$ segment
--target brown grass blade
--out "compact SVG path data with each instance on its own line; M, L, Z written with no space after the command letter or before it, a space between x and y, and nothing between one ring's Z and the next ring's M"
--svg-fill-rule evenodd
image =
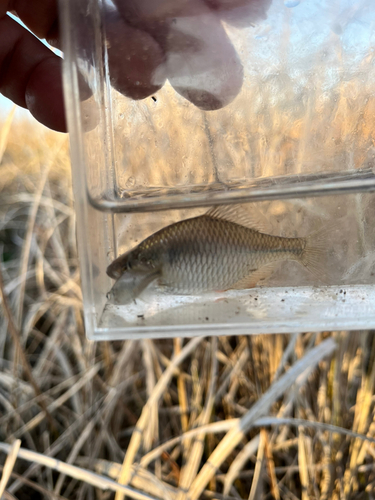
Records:
M328 356L334 352L336 345L333 339L328 339L309 352L306 356L292 366L290 370L280 377L251 409L245 415L234 428L230 430L213 452L195 479L189 492L188 500L196 500L202 492L205 486L213 476L220 465L225 459L239 443L241 441L253 422L268 412L271 405L275 401L287 390L292 386L298 376L302 375L305 371L311 371L324 357Z
M159 380L142 411L141 417L138 419L136 430L133 434L126 454L118 480L120 484L127 484L130 479L131 467L140 445L142 438L142 433L146 425L150 415L150 409L160 398L174 373L174 371L185 358L193 352L202 341L203 338L198 337L189 341L184 347L178 355L173 358L170 364ZM118 492L116 495L115 500L123 500L123 494Z
M1 498L5 490L7 484L11 475L15 463L17 458L17 455L21 445L21 441L16 439L9 448L8 455L4 465L3 472L0 481L0 498Z

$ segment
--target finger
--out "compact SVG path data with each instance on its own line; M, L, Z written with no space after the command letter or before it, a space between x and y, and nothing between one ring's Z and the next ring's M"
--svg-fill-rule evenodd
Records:
M240 90L243 79L243 71L241 63L222 25L219 17L201 0L160 0L156 2L152 0L128 0L124 2L117 0L117 5L126 22L151 34L163 51L165 58L164 66L168 79L177 92L202 109L207 110L219 109L233 100Z
M160 21L170 20L177 17L196 16L207 13L210 10L203 0L113 0L117 8L123 18L132 26L140 28L146 27L150 30L154 22L157 28Z
M64 104L62 84L62 60L56 57L44 59L39 65L37 65L31 74L25 91L25 95L27 107L33 116L47 127L60 132L66 132L67 128L66 124Z
M47 38L49 33L56 30L57 25L58 11L57 0L0 0L0 17L3 17L7 11L11 10L15 12L25 25L37 36L42 39Z
M153 37L144 31L139 30L130 26L116 13L112 12L106 16L106 34L111 83L113 87L123 94L135 99L142 99L156 92L164 84L165 80L164 55L159 45Z
M165 74L176 91L202 109L209 110L221 108L233 100L240 91L243 80L243 67L221 23L224 20L237 26L247 26L253 22L266 17L266 12L272 0L122 0L114 0L126 24L150 34L157 41L165 56L165 62L161 63L161 58L157 59L149 76L158 85L162 85ZM122 67L113 63L112 67L117 69L115 78L121 81ZM151 94L145 88L144 97ZM119 53L119 47L115 50Z
M178 93L203 110L214 110L222 108L231 102L240 91L243 81L243 68L240 60L234 48L223 27L216 17L210 14L193 18L189 17L176 19L167 39L167 59L166 63L168 79L170 83ZM178 41L182 36L183 40Z
M66 127L63 100L61 69L61 60L46 47L34 36L6 15L0 21L0 92L20 106L28 108L35 118L50 128L60 131L66 131Z
M160 29L160 23L171 20L174 18L205 15L209 12L218 14L217 16L237 24L248 25L261 19L265 19L267 11L273 0L125 0L114 0L119 11L128 24L142 29L146 29L150 33Z
M267 11L273 0L204 0L208 6L218 14L222 20L237 27L245 27L249 26L253 23L267 18Z

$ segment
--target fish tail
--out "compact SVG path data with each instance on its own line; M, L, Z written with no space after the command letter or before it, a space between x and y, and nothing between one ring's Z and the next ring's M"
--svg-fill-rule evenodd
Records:
M300 258L300 262L320 281L326 284L332 283L332 276L326 266L327 258L327 254L330 247L330 241L334 232L338 230L337 223L334 222L324 227L324 228L313 233L304 239L305 243L305 246Z

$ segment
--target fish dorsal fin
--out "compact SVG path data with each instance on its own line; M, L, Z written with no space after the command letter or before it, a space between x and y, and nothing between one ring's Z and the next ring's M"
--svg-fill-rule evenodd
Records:
M205 215L213 218L220 219L236 223L263 233L266 232L266 228L260 219L260 218L250 212L250 210L246 209L240 205L222 205L220 206L212 207Z
M265 280L273 273L279 262L272 262L250 273L233 285L230 289L237 290L253 288L258 284L261 285L261 281Z

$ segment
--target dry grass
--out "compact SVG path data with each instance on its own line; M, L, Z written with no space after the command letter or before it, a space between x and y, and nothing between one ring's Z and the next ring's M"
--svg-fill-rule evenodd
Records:
M25 123L12 123L1 123L0 230L1 270L4 297L0 336L0 446L2 476L0 494L6 499L100 499L117 498L183 500L212 499L375 499L374 433L375 340L371 332L235 337L165 341L88 342L84 335L75 239L75 223L70 183L67 138Z

